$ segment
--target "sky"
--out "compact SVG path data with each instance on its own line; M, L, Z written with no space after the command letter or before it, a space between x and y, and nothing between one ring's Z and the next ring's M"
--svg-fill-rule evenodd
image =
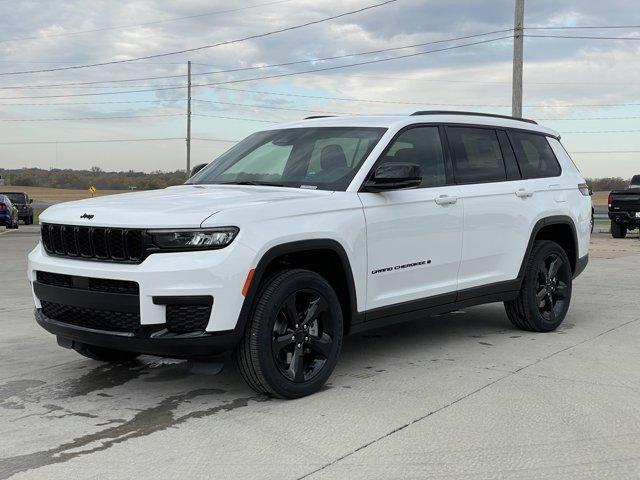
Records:
M193 86L192 165L209 162L237 141L273 122L285 122L316 114L407 114L420 109L452 109L510 114L513 40L504 32L416 47L323 61L317 59L439 41L513 28L514 0L400 0L341 18L261 38L157 58L87 68L16 74L11 73L115 61L182 50L238 39L312 21L377 4L384 0L244 0L233 2L218 0L185 0L170 2L158 0L20 0L0 0L0 167L87 168L98 166L104 170L169 171L186 168L186 63L192 61L193 84L214 83L218 85ZM640 172L640 40L528 37L524 40L524 115L560 132L564 144L585 177L618 176L629 177ZM525 0L526 34L640 38L640 7L637 0ZM448 50L363 65L260 80L255 78L385 59L444 48ZM616 29L551 29L547 27L630 26ZM67 86L59 84L130 80L136 81ZM307 63L265 68L269 65L303 61Z

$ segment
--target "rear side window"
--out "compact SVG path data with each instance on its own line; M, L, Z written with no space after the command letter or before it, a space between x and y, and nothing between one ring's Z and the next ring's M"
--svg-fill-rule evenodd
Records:
M490 129L467 127L447 127L447 135L453 161L455 178L457 183L478 183L502 181L506 180L505 166L499 141L496 132Z
M523 178L537 178L552 177L560 175L561 169L559 164L545 136L528 133L512 131L510 135Z

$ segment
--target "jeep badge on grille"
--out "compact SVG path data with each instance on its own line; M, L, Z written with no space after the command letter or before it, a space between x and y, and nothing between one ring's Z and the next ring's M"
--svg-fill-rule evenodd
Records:
M94 216L95 215L85 213L79 217L82 219L89 219L89 220L93 218Z

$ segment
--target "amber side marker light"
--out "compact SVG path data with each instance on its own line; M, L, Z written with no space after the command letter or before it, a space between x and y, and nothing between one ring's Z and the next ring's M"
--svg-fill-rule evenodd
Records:
M255 273L255 269L250 269L246 278L242 291L242 295L246 297L248 293L251 284Z

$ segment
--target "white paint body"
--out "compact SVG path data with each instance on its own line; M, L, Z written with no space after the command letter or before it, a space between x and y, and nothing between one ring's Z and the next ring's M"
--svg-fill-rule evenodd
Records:
M340 243L346 252L354 278L358 312L517 278L534 225L541 219L557 215L569 216L575 225L578 238L578 258L587 255L590 231L591 203L577 188L584 180L559 142L551 137L549 142L562 168L561 177L391 191L380 193L360 193L360 187L381 154L399 130L413 124L469 124L524 129L556 136L555 132L545 127L507 119L461 115L431 115L425 116L342 117L317 119L276 126L272 129L311 127L383 127L387 130L344 192L261 186L213 185L184 185L153 191L128 193L54 205L41 214L40 220L46 224L87 225L89 221L80 218L86 211L95 216L89 222L94 226L141 228L181 228L238 226L238 237L226 248L208 251L152 254L138 265L88 261L50 256L39 243L29 256L28 277L33 282L37 270L72 275L135 281L140 285L140 315L142 324L164 323L164 306L153 304L152 297L166 295L213 295L214 303L207 331L225 331L235 327L244 299L241 293L247 274L270 248L293 241L315 239L331 239ZM425 260L425 265L373 274L373 270ZM452 203L441 204L435 201L444 194L456 200Z

